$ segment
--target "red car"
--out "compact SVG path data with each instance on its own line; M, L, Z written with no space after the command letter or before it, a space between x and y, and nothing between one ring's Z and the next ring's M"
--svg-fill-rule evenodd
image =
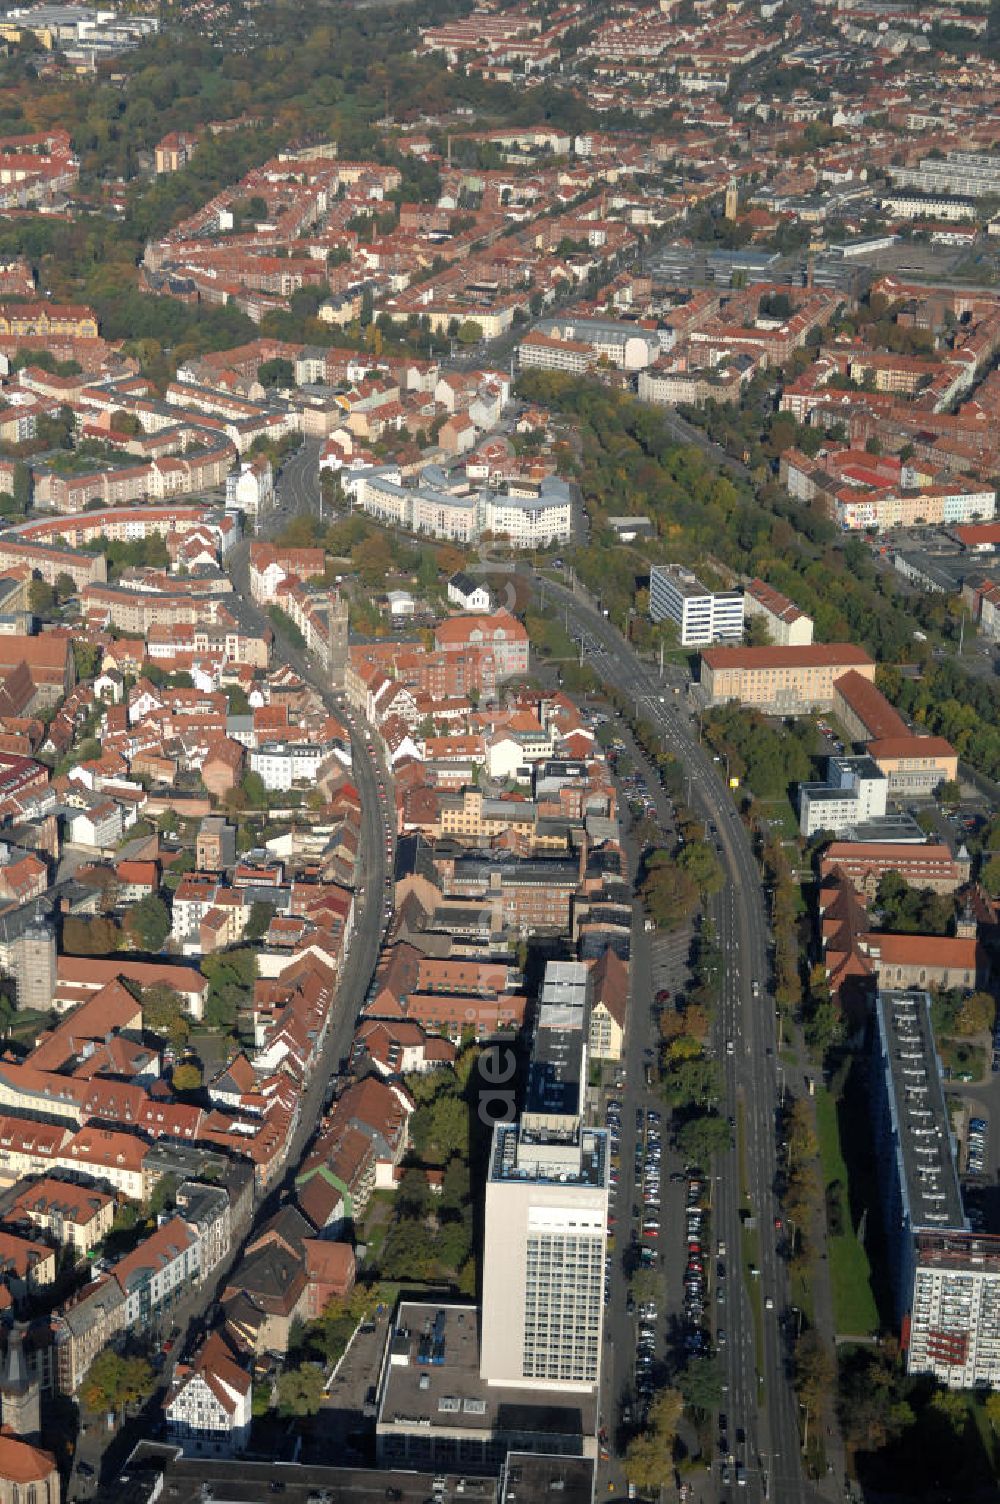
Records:
M662 989L656 993L656 1003L664 1003L670 1000L671 994L670 989Z

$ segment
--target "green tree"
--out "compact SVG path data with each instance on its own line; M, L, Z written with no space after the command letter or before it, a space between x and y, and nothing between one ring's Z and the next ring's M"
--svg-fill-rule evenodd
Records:
M843 1020L839 1010L830 999L825 999L818 1002L810 1007L804 1022L804 1032L806 1041L810 1049L820 1056L824 1055L841 1041L843 1034Z
M95 677L99 671L101 660L101 649L95 644L75 639L72 643L72 649L74 658L75 674L78 681L85 682Z
M155 1220L161 1213L174 1206L179 1182L175 1174L169 1172L159 1177L149 1196L148 1209L149 1216Z
M961 789L957 780L946 780L941 783L936 792L938 800L943 804L954 805L961 800Z
M722 1383L717 1360L713 1356L691 1359L678 1377L678 1385L687 1407L701 1415L705 1415L718 1408L722 1399Z
M835 1372L833 1355L814 1327L802 1332L796 1343L794 1353L794 1383L799 1400L813 1415L817 1412L832 1387Z
M1000 897L1000 851L991 856L985 861L981 870L981 880L988 893L995 898Z
M677 857L679 867L692 878L703 895L709 896L720 891L725 881L725 876L713 848L705 842L696 840L686 844Z
M664 1093L668 1100L678 1107L696 1106L702 1108L714 1107L722 1098L722 1077L719 1062L699 1056L677 1061L667 1074L664 1084Z
M246 947L203 958L201 969L209 984L203 1020L211 1028L229 1032L234 1031L239 1010L249 1002L256 977L256 957L252 948Z
M646 1429L629 1443L625 1459L625 1472L629 1482L642 1492L659 1493L664 1480L670 1473L675 1440L684 1402L682 1394L676 1389L668 1389L660 1392L653 1400L648 1411Z
M458 329L456 337L458 342L466 346L471 346L480 342L483 338L483 327L477 321L469 319L463 322Z
M965 1396L958 1392L939 1390L931 1397L930 1408L936 1418L940 1420L944 1427L959 1437L964 1434L969 1423L970 1413Z
M148 894L129 908L126 919L126 927L137 948L154 953L160 951L170 932L171 924L170 915L165 903L155 894Z
M429 1146L436 1154L440 1162L445 1162L455 1155L467 1157L469 1146L469 1114L467 1106L460 1098L450 1095L441 1095L430 1107L430 1123Z
M380 1263L381 1273L387 1278L394 1280L426 1280L434 1273L435 1255L424 1219L400 1218L393 1223L383 1245Z
M249 946L262 940L268 929L275 913L274 904L256 901L252 904L243 938Z
M845 1442L860 1449L876 1451L909 1430L916 1417L904 1394L904 1379L898 1359L892 1351L884 1348L876 1352L857 1349L841 1358L838 1413Z
M706 1165L715 1153L727 1151L732 1141L731 1131L726 1120L714 1114L701 1114L684 1123L677 1135L678 1148L688 1163Z
M666 930L677 929L688 921L698 905L699 895L696 881L690 873L670 860L666 853L656 852L647 864L647 871L640 890L644 905L657 927Z
M991 1427L994 1431L1000 1431L1000 1392L992 1391L985 1400L985 1412Z
M17 461L14 467L12 486L12 495L15 506L19 512L26 512L30 506L32 493L32 477L30 467L22 461Z
M266 807L267 801L267 793L263 780L259 774L254 771L247 771L242 780L241 787L249 808L256 809Z
M471 1229L462 1220L443 1223L438 1230L435 1240L435 1250L442 1265L451 1273L457 1273L470 1254L472 1243Z
M471 1202L471 1180L469 1166L459 1154L451 1158L445 1166L440 1204L442 1214L459 1213Z
M277 1383L278 1414L286 1418L294 1417L301 1418L318 1414L324 1394L324 1376L321 1368L313 1364L306 1364L300 1367L287 1369L279 1375Z
M190 1031L190 1021L185 1011L183 999L177 991L165 983L157 983L143 989L140 998L142 1008L144 1028L155 1034L165 1037L176 1047L184 1044Z
M54 587L41 578L35 578L30 582L28 594L29 607L33 614L44 619L52 616L55 612L57 603Z
M277 632L287 638L293 646L301 650L305 648L305 639L300 629L286 612L276 605L271 605L268 609L268 615Z
M277 387L288 388L295 385L295 369L291 361L281 357L276 357L261 364L258 369L257 378L265 388L273 388Z
M154 1381L153 1369L145 1360L140 1358L124 1358L111 1348L105 1348L94 1360L83 1382L80 1393L83 1403L92 1411L117 1411L126 1404L140 1402L152 1392Z

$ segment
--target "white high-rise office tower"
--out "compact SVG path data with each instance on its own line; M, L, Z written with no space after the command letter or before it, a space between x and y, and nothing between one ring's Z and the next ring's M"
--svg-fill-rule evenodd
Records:
M525 1109L518 1121L495 1126L486 1190L481 1375L489 1384L591 1390L597 1385L600 1371L608 1202L608 1146L605 1132L583 1124L588 1018L588 967L578 962L550 962L546 970L534 1042Z

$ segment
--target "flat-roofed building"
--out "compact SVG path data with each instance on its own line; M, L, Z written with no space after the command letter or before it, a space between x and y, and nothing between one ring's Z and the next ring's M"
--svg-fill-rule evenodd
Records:
M807 840L824 830L837 833L862 823L886 815L888 779L869 756L827 758L827 778L821 782L802 783L799 787L800 832Z
M930 1020L930 994L916 990L879 991L876 1003L871 1080L872 1143L885 1231L892 1292L910 1374L929 1374L950 1388L967 1390L1000 1385L1000 1238L969 1231L960 1192L955 1147Z
M592 1395L555 1394L527 1386L493 1389L480 1372L480 1319L476 1306L451 1303L402 1301L390 1328L381 1376L376 1427L376 1462L383 1467L499 1475L511 1450L596 1458L596 1401ZM491 1310L488 1325L497 1318Z
M495 1126L486 1186L483 1292L482 1376L488 1384L594 1393L600 1376L609 1166L607 1134L584 1126L589 1020L590 970L584 962L549 962L546 968L529 1070L525 1104L519 1121L501 1121Z
M739 590L714 592L705 587L692 572L678 565L653 566L650 571L649 604L653 623L669 620L677 626L680 645L685 646L700 646L717 642L738 642L742 639L744 626L744 597Z
M472 1477L464 1462L453 1472L443 1470L431 1479L426 1471L377 1469L370 1467L330 1467L269 1457L266 1461L251 1462L208 1455L183 1456L176 1440L140 1441L108 1487L96 1496L104 1504L112 1493L116 1504L155 1504L164 1496L179 1504L203 1504L207 1496L249 1504L271 1504L277 1492L286 1504L315 1504L320 1498L332 1504L373 1504L373 1500L393 1500L400 1504L426 1504L431 1495L442 1504L496 1504L499 1483L496 1477ZM584 1501L578 1491L576 1466L592 1468L592 1464L567 1456L567 1481L574 1479L574 1492L560 1493L560 1504L590 1504L590 1493ZM527 1504L528 1496L522 1493L521 1504Z
M924 990L880 990L876 998L870 1079L873 1158L886 1241L887 1262L898 1327L905 1331L912 1307L916 1261L915 1237L920 1232L942 1233L966 1228L954 1152L950 1120L945 1101L939 1060L936 1053L930 1019L930 995Z
M836 683L845 674L853 671L861 678L874 682L875 663L865 650L852 644L811 644L798 647L711 647L702 652L700 677L703 696L708 704L714 705L733 700L769 713L782 715L807 713L812 710L829 710L833 707Z
M911 1374L930 1374L950 1388L968 1390L1000 1387L1000 1237L958 1229L918 1232L915 1238L913 1281L908 1323L907 1368Z

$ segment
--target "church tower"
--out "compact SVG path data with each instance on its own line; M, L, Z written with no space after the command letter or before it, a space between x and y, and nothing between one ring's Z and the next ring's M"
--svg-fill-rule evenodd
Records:
M335 690L344 689L347 660L349 627L347 598L339 591L333 588L328 595L328 670L331 687Z
M29 1373L23 1342L25 1327L16 1322L8 1332L6 1349L0 1367L0 1420L5 1431L22 1441L37 1445L41 1435L40 1412L40 1386L37 1378Z
M730 179L727 185L725 197L725 219L734 223L738 217L739 202L738 187L735 179Z

